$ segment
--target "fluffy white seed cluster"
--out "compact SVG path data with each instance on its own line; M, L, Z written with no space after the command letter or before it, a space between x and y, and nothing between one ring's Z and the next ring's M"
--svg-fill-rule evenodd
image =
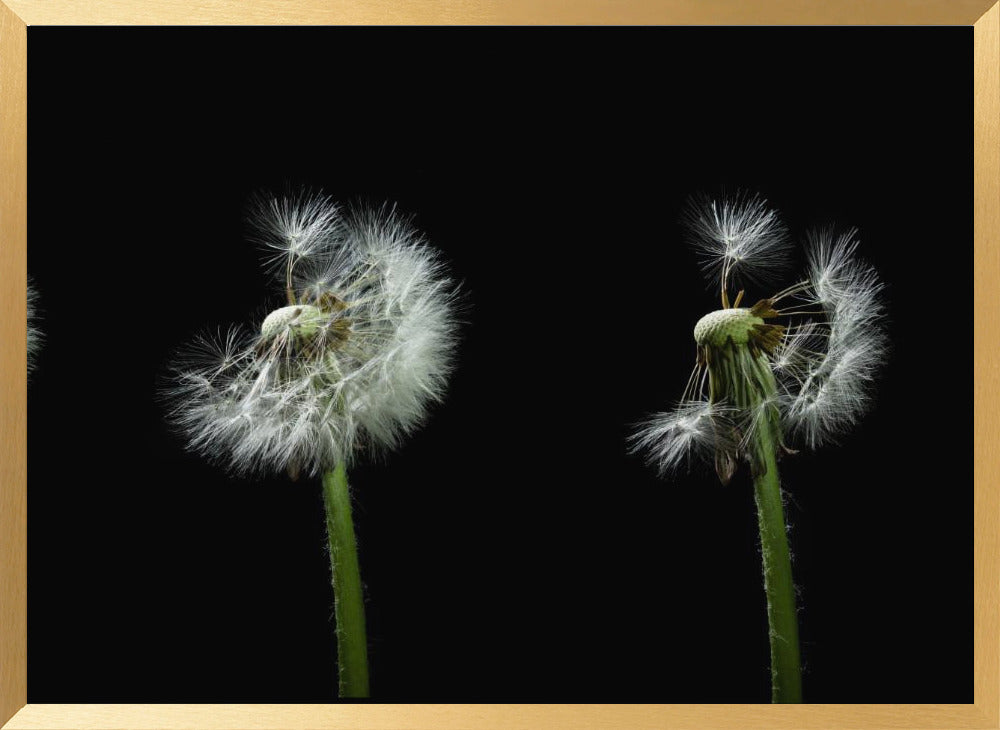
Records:
M377 451L391 448L423 421L429 405L443 397L456 343L455 290L438 255L406 220L389 210L342 213L330 199L316 193L257 199L251 219L260 241L272 252L271 265L284 274L288 304L273 311L255 332L235 328L221 336L200 338L176 368L170 417L186 434L190 447L241 472L281 471L315 474L351 461L360 450Z
M773 376L776 389L744 412L728 403L709 402L709 364L700 356L677 407L646 420L630 441L634 451L644 451L649 461L665 473L697 459L727 459L742 453L751 434L767 420L767 413L778 414L781 442L811 449L833 441L850 429L869 407L876 373L887 356L888 347L882 291L884 287L875 270L857 257L858 239L854 229L841 234L828 230L808 234L805 245L807 267L801 280L763 300L762 317L780 322L781 327L748 325L751 340L766 330L771 338L781 334L776 346L761 337L761 345L747 362L764 362ZM788 267L789 248L784 226L759 198L742 195L728 201L695 201L684 218L696 249L706 257L706 274L723 289L740 268L749 280L764 281ZM738 319L750 322L749 310L723 309L712 314L717 318L729 313L745 312ZM747 347L745 337L734 346Z
M733 418L737 416L734 409L700 400L682 402L672 411L654 414L643 424L632 440L633 449L646 453L648 461L664 475L682 466L690 467L695 460L711 461L717 453L728 453L737 447L731 436L735 432Z
M810 234L806 249L808 264L807 279L810 286L801 294L806 307L820 307L827 317L818 323L810 322L785 338L798 345L800 365L793 377L783 377L780 381L787 396L783 403L782 415L789 431L810 449L834 440L848 430L868 408L875 374L886 357L888 344L884 326L885 309L880 297L884 286L871 266L857 258L856 253L859 243L855 229L839 235L830 230Z
M683 220L688 231L688 240L699 257L703 269L711 282L715 284L732 277L736 280L759 284L769 283L779 278L788 266L788 255L792 246L787 229L776 211L770 209L763 198L745 193L739 193L729 199L717 200L702 196L693 197L684 214Z
M35 361L42 344L43 337L38 325L38 315L37 311L38 295L33 283L29 278L27 285L26 301L27 309L27 369L29 373L35 368Z

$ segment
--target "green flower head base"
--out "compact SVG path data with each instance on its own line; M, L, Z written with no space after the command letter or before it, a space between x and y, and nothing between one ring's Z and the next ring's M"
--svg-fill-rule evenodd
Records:
M760 198L742 196L724 201L699 200L690 205L685 221L709 279L719 284L722 308L704 315L693 329L698 357L680 402L672 411L657 414L644 423L632 443L665 473L699 458L713 462L721 482L729 483L740 462L748 462L753 476L765 467L757 446L763 440L780 453L790 453L794 447L814 448L837 438L853 425L868 407L874 375L887 353L881 283L873 269L855 256L858 243L854 230L836 236L831 230L812 233L806 237L806 272L799 281L758 301L750 308L740 308L746 290L740 290L730 305L729 283L740 278L754 283L772 280L786 271L791 244L779 217Z
M730 404L735 413L755 414L753 428L769 428L772 443L781 444L781 435L777 419L778 411L774 397L777 391L775 378L768 358L781 343L785 330L783 325L766 323L764 319L778 316L768 300L762 300L750 309L736 307L718 310L703 317L695 326L695 339L698 346L697 372L705 368L708 374L708 403L713 404ZM730 480L744 450L744 441L735 425L721 423L715 426L732 430L724 441L720 440L715 451L716 470L724 484ZM762 469L762 461L750 449L747 454L754 475Z
M222 338L203 337L176 368L171 417L186 435L190 447L241 472L286 470L292 474L328 472L340 463L349 464L359 449L389 449L422 422L429 405L443 397L455 343L454 291L438 255L406 221L388 210L343 213L331 200L317 194L258 199L252 219L258 239L270 253L271 268L283 279L285 300L250 331L234 327Z

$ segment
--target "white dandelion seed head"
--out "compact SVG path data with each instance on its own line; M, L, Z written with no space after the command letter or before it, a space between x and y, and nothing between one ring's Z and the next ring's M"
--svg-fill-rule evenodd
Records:
M648 463L655 466L661 475L665 475L685 465L689 467L696 461L711 463L718 451L735 452L737 445L733 439L735 410L720 404L713 404L705 400L680 402L673 411L656 413L640 425L638 431L629 438L632 453L644 452Z
M840 234L827 230L809 234L806 243L807 272L805 278L741 309L742 291L731 302L725 287L730 276L741 275L758 282L777 278L790 262L789 242L783 225L760 197L743 195L722 202L702 198L688 209L685 220L706 270L721 287L722 308L704 315L694 327L699 356L681 398L682 403L675 411L652 416L631 439L633 450L644 450L662 474L695 457L714 457L719 480L727 484L740 460L751 461L751 470L760 469L758 444L769 443L782 453L791 452L790 445L814 448L834 441L850 429L870 407L877 373L889 353L883 283L875 269L857 256L859 244L855 230Z
M731 197L719 200L703 196L692 198L682 218L688 232L688 239L699 257L704 272L712 286L731 279L759 284L766 284L780 277L789 264L788 255L792 245L786 228L775 210L770 209L763 198L745 193L739 193Z
M360 450L377 451L390 449L424 420L430 404L443 398L456 344L455 289L438 255L407 222L390 209L353 212L334 221L334 203L324 198L329 209L317 209L319 197L296 198L308 211L276 206L259 211L260 224L268 213L282 219L272 222L276 230L287 220L324 220L322 240L284 252L295 265L286 267L295 301L271 311L254 333L235 329L222 336L200 339L176 369L171 419L185 431L191 448L224 461L237 472L258 472L275 469L314 474L351 461Z

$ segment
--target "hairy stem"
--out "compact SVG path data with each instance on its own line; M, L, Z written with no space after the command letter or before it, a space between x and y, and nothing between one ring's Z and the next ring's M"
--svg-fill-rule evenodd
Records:
M363 595L357 553L357 548L351 513L351 505L345 466L340 462L333 471L326 472L323 477L323 489L334 592L339 679L338 696L346 698L365 698L369 696L367 649Z
M754 448L757 458L758 472L754 478L754 489L757 508L762 551L764 583L767 600L772 682L772 703L802 703L800 656L797 618L789 548L782 504L776 458L776 445L770 428L759 428L756 434Z

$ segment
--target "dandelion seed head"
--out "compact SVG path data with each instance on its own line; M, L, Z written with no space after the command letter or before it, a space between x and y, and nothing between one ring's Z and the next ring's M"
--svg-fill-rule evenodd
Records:
M237 473L276 470L314 474L351 461L361 451L376 452L391 449L424 420L430 404L443 398L456 344L455 289L438 255L407 221L390 209L352 211L343 215L328 198L299 196L258 210L257 225L272 231L291 230L293 222L311 243L284 248L279 268L286 272L286 295L294 301L271 311L254 331L232 330L223 337L200 338L176 369L171 418L183 430L192 449L225 462Z
M720 288L723 308L704 315L694 327L699 356L677 410L655 415L632 440L663 473L681 466L692 455L714 452L717 474L727 484L740 460L750 461L753 472L766 468L753 444L761 438L783 454L791 451L789 444L815 448L835 441L852 428L871 405L876 375L888 353L882 281L875 270L858 256L859 242L855 229L840 234L831 229L810 233L806 240L806 276L748 308L740 308L741 290L731 306L726 289L729 278L741 274L760 283L787 269L789 249L785 229L761 198L746 195L723 201L701 199L688 210L685 219L705 267Z

